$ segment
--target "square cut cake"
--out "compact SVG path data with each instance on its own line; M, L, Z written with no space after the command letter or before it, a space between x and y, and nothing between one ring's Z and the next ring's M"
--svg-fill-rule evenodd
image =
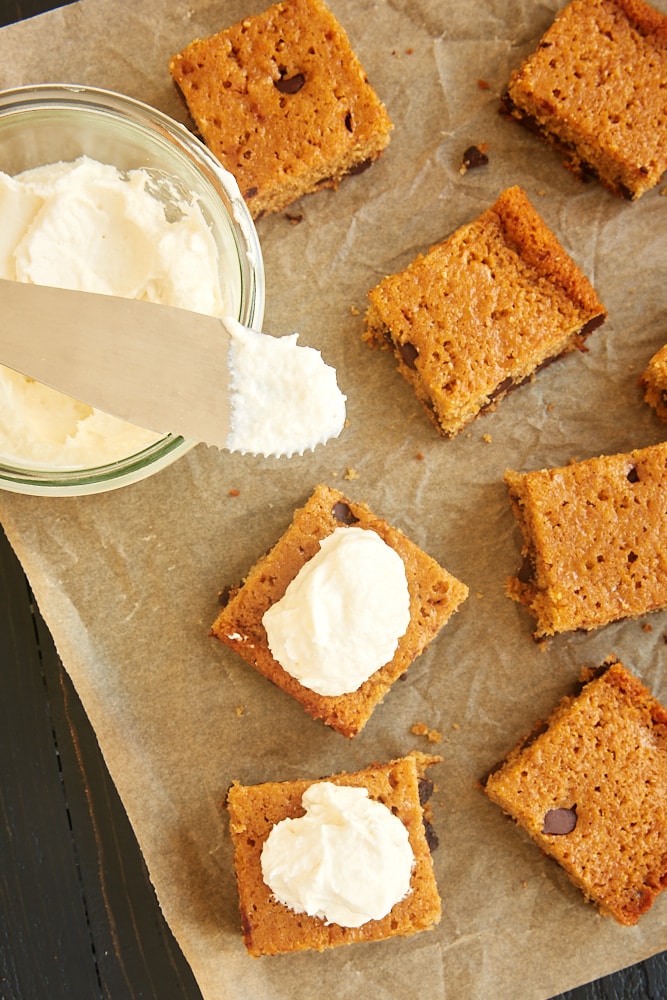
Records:
M290 526L270 551L257 561L241 584L232 588L226 596L227 601L212 627L212 634L236 652L258 671L302 704L308 713L347 737L353 737L361 730L394 683L429 644L468 595L468 587L454 577L401 532L373 513L365 504L351 501L338 491L320 484L303 507L296 511ZM409 622L392 658L378 669L354 691L335 695L319 694L296 679L272 655L263 619L265 612L283 597L289 584L320 549L320 542L341 526L353 526L376 533L403 561L409 596ZM364 607L358 607L358 615L364 617Z
M410 892L383 918L370 920L358 927L347 927L303 913L298 913L277 900L263 878L261 859L263 846L272 828L283 819L303 815L302 794L314 781L299 780L248 785L234 783L228 791L227 803L241 915L242 932L247 950L253 957L312 949L319 951L341 945L410 935L434 927L441 918L441 904L434 873L429 842L428 800L433 787L425 771L442 758L415 753L391 762L372 765L357 773L343 773L324 779L335 784L362 786L368 790L369 797L386 805L405 825L415 860L410 881Z
M508 580L508 596L527 607L536 620L535 638L578 629L592 630L615 620L636 617L667 606L667 442L626 453L592 458L562 467L519 473L509 469L505 474L511 504L522 533L523 571Z
M183 96L205 144L235 177L253 217L281 210L301 196L324 187L336 187L345 175L362 170L380 155L389 142L392 125L386 109L371 86L342 26L321 0L287 0L204 39L196 39L170 60L170 71Z
M651 358L642 375L642 381L644 388L644 398L646 403L655 409L657 416L663 421L667 422L667 345L663 345Z
M494 204L477 218L415 260L402 272L387 277L370 292L363 339L370 345L393 349L400 373L408 380L438 432L452 438L481 413L492 408L510 391L530 379L541 367L577 348L581 350L586 338L607 316L591 284L535 210L523 190L515 186L503 191Z
M580 177L593 173L612 193L633 201L658 184L667 166L667 16L641 0L573 0L560 13L540 41L536 49L511 76L503 103L504 113L521 122L566 155L565 165Z
M580 693L563 698L547 720L510 752L503 763L484 780L485 793L533 839L545 854L559 863L575 885L605 913L623 925L634 925L667 885L667 711L622 663L612 656L596 671L586 671Z

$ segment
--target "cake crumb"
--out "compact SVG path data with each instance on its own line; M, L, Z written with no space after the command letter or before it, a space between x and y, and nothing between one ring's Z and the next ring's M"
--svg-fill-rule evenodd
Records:
M353 468L351 467L346 470L346 472L344 475L344 479L349 481L354 480L359 478L359 473Z
M231 497L238 497L240 494L240 490L237 488L230 488L229 491L228 495Z
M488 433L484 433L482 436L482 440L486 443L492 443L493 437L492 439L492 435Z
M236 708L236 715L239 719L245 715L245 706L243 705L238 705Z
M429 728L424 722L419 722L411 727L411 731L414 735L425 736L429 743L440 743L442 740L442 733L438 730Z
M477 84L478 88L482 90L486 90L490 89L490 84L485 80L480 78L479 80L478 78Z
M356 316L360 315L360 311L358 307L357 307L353 305L350 307L350 311L351 315Z

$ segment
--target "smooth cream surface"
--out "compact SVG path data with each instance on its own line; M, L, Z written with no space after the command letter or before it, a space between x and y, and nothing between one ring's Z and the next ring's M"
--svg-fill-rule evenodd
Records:
M337 528L321 541L319 551L302 568L289 585L283 597L265 612L263 620L271 653L284 669L305 686L322 695L334 696L354 691L378 669L391 660L410 621L410 600L404 564L400 556L376 532L352 526Z
M406 827L384 804L369 798L367 788L339 785L325 781L309 786L301 800L306 812L302 817L285 819L273 827L262 849L261 862L263 878L278 901L295 911L346 927L358 927L370 920L382 919L409 891L414 858Z

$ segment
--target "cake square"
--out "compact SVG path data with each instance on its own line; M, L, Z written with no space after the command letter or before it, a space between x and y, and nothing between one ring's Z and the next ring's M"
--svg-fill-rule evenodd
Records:
M667 422L667 345L663 345L651 358L642 375L642 383L644 387L644 398L646 403L654 408L658 417L663 421Z
M361 730L394 683L429 644L468 595L468 587L454 577L401 532L373 513L366 504L350 501L341 492L319 484L304 506L296 511L290 526L269 552L257 561L242 583L229 591L226 603L212 626L212 634L235 651L258 671L302 704L308 713L347 737L353 737ZM336 529L348 525L376 533L403 561L408 588L410 620L392 658L377 670L353 692L334 695L319 694L296 679L272 655L262 619L269 608L282 598L289 584L320 549L320 543Z
M360 171L376 159L387 146L393 126L386 109L371 86L343 28L322 0L287 0L204 39L196 39L170 60L170 71L208 148L235 177L253 218L282 209L301 196L326 187L337 188L344 175Z
M509 753L504 762L485 779L484 789L489 798L503 809L538 845L543 852L559 863L575 885L605 913L623 925L634 925L667 885L667 712L638 678L614 657L609 657L598 670L585 672L580 693L563 698L548 719Z
M667 16L640 0L571 0L541 39L535 50L511 76L502 105L505 114L521 122L565 155L565 165L578 176L594 175L614 194L633 201L658 184L667 164Z
M452 438L481 413L494 408L507 393L533 377L540 368L576 348L581 349L586 338L607 316L591 284L535 210L523 190L515 186L503 191L494 204L478 217L416 259L402 272L387 277L370 292L363 339L372 346L393 348L400 372L411 385L438 432Z
M340 774L324 779L335 784L366 787L370 798L381 802L403 821L415 859L408 895L398 902L385 917L368 921L357 928L326 922L318 917L296 912L277 900L263 878L261 863L262 849L272 828L283 819L303 815L302 797L305 790L316 782L300 780L249 785L233 784L228 793L227 802L244 941L249 954L253 957L312 949L320 951L345 944L382 940L395 936L407 936L434 927L441 918L441 905L429 846L427 809L433 786L425 770L442 759L416 753L388 763L371 765L362 771Z
M536 619L535 638L540 638L572 630L592 630L618 619L632 618L667 607L667 442L626 453L592 458L563 467L520 473L509 470L504 474L512 507L522 533L524 565L519 575L508 579L507 593L510 598L525 605Z

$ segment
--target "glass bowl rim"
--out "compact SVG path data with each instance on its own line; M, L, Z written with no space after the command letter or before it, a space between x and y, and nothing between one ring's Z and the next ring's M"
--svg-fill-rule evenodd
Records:
M244 241L238 248L248 260L251 284L246 305L249 315L243 319L258 329L261 324L264 310L264 267L262 251L254 223L233 175L223 167L201 140L184 125L164 112L136 98L110 89L73 83L39 83L0 90L0 118L7 114L29 113L33 110L50 108L76 113L80 110L110 114L147 133L156 128L174 142L199 167L212 190L218 185L229 201L228 210L235 239ZM53 469L0 463L0 489L31 495L65 496L105 492L146 478L172 463L192 449L196 442L169 433L140 451L117 460L96 466Z

